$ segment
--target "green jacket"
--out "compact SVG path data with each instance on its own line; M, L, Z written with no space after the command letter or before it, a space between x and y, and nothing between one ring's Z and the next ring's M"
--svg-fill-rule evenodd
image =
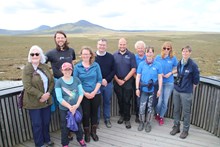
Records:
M35 71L31 63L27 63L23 70L22 76L22 80L23 84L25 90L23 100L23 108L30 109L37 109L44 108L52 104L52 97L49 97L47 105L44 101L42 104L39 100L44 93L44 89L43 82L41 79L40 75L37 73ZM54 87L54 81L53 77L49 68L46 64L42 64L40 63L38 67L38 69L42 71L47 76L48 80L48 88L47 92L50 92L52 95L52 91Z

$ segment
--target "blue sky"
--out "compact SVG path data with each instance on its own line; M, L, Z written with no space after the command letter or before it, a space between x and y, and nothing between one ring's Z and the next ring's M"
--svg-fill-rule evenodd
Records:
M119 30L168 30L191 31L203 31L220 32L220 0L0 0L0 19L1 17L0 29L19 30L28 30L36 28L42 25L47 25L52 27L60 24L76 22L80 20L86 20L92 23L100 25L107 28Z

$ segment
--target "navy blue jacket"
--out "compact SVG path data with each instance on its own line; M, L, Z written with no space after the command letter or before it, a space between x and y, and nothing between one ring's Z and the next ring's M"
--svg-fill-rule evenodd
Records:
M175 83L174 87L176 91L186 93L192 93L193 91L193 85L197 85L199 83L200 75L197 64L191 59L189 58L186 64L184 65L181 64L181 59L179 62L177 66L177 77L181 77L181 81L180 84L177 84ZM182 72L181 71L182 66L184 66Z

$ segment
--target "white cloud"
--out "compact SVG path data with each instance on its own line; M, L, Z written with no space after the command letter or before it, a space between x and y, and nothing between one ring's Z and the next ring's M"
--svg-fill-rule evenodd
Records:
M1 20L0 27L2 29L25 30L33 29L42 25L54 26L65 23L73 23L82 19L89 21L107 28L120 30L125 29L134 30L132 29L140 30L166 30L213 31L220 32L220 21L218 18L220 14L220 10L218 6L220 6L220 1L216 0L197 0L193 1L189 0L134 0L83 0L79 1L65 0L62 1L58 0L8 0L1 3L0 16Z

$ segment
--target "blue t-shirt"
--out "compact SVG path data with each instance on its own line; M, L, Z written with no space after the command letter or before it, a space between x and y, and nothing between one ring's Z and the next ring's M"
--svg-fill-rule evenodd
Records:
M135 57L137 66L138 68L139 63L145 60L146 60L146 55L144 55L141 59L138 54L135 54Z
M138 74L142 75L140 77L140 83L144 84L148 84L148 83L152 78L153 82L153 83L157 82L158 78L158 74L162 74L162 68L160 63L156 61L155 61L151 64L147 64L146 61L142 61L139 65L137 70L137 74ZM145 92L153 92L154 90L154 86L153 88L149 90L146 86L143 86L141 90Z
M96 62L95 62L87 69L82 65L82 61L81 61L75 65L74 70L74 76L78 77L82 83L82 86L85 92L89 92L89 93L93 91L95 88L97 83L102 83L102 76L100 67L98 63Z
M170 58L170 56L167 56L167 57L163 59L161 56L162 55L157 55L155 59L155 61L156 61L160 63L162 67L162 71L164 75L170 72L172 72L173 68L176 68L178 63L178 61L176 57L174 55L173 58ZM163 77L163 83L172 83L174 82L174 78L173 74L167 78Z
M69 109L65 107L61 104L63 100L64 100L71 105L73 105L77 103L78 99L79 96L83 96L83 91L82 86L80 80L76 77L72 77L70 81L64 81L64 80L62 77L58 79L55 85L55 90L57 99L59 103L59 108L63 110L67 110Z

